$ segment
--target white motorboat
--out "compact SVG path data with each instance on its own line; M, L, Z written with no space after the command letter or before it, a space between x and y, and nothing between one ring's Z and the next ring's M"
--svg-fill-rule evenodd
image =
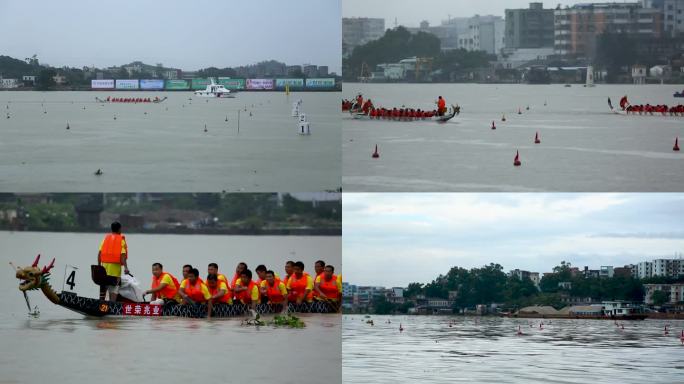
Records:
M198 90L193 93L199 97L203 97L226 98L236 98L235 93L225 88L223 85L217 84L212 80L211 84L207 85L206 90Z

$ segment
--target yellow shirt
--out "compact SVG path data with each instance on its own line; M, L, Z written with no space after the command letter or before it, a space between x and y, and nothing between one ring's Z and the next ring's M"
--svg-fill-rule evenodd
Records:
M260 296L258 285L259 284L254 284L254 285L250 293L251 300L254 301L258 301ZM242 279L238 279L236 282L235 286L242 286Z
M282 295L286 298L288 297L287 290L285 285L282 281L278 280L277 281L277 285L278 289ZM268 289L269 288L268 281L264 280L260 283L260 287Z
M205 283L201 282L200 286L201 288L201 292L205 299L205 300L209 300L211 297L211 295ZM181 283L180 288L181 288L185 289L189 284L189 279L184 279Z

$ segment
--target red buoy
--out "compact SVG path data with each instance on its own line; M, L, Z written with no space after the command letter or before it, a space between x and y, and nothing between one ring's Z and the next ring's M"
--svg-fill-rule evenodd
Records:
M678 143L678 137L676 137L675 143L673 149L673 151L679 151L680 149Z
M514 159L514 166L521 166L521 162L519 158L519 153L520 152L516 151L516 155Z
M518 336L523 335L522 330L521 332L521 328L520 324L517 332L517 334Z
M399 331L402 332L403 332L404 329L401 323L400 324Z
M495 123L496 122L492 121L491 129L494 130L496 129Z
M680 337L680 340L683 346L684 344L684 331L683 329Z
M540 144L541 143L538 132L536 132L534 143L536 144Z
M376 143L375 150L372 155L372 158L379 158L379 156L378 147Z
M664 335L668 335L669 334L668 327L666 324L664 330Z
M521 115L522 114L521 110L519 107L518 114Z
M505 113L503 116L502 114L502 118L501 121L504 122L506 121Z

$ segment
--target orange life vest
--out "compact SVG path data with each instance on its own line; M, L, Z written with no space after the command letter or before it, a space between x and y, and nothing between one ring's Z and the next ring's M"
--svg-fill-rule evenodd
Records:
M171 279L174 285L175 286L166 285L162 290L157 292L157 297L169 299L174 299L178 292L180 285L177 279L172 275L166 272L162 272L162 273L158 278L153 275L152 280L152 289L156 288L160 285L162 280L165 275L168 275Z
M196 284L192 284L188 278L187 283L184 289L187 296L192 300L197 303L201 303L206 301L204 296L202 292L202 285L205 285L201 280L197 279L195 283Z
M296 274L291 275L289 280L290 290L289 301L296 301L297 298L303 295L306 290L308 277L309 277L308 273L303 272L301 278L297 278ZM312 292L310 292L305 298L306 301L311 301L313 296Z
M443 99L439 99L438 102L438 109L441 110L445 109L446 105L445 100Z
M268 298L270 303L275 303L273 304L281 303L287 299L283 295L278 286L282 283L279 279L274 279L274 283L272 287L267 281L266 284L266 288L267 290L266 295Z
M241 301L245 304L249 304L252 302L251 295L251 294L253 290L256 285L254 281L250 279L250 282L248 286L247 285L247 290L244 290L234 294L236 299Z
M125 236L121 234L111 233L105 237L102 245L100 255L100 261L104 263L110 263L121 264L122 243L122 239L125 240ZM127 258L127 251L126 256Z
M327 298L337 300L339 296L339 292L337 284L337 276L333 274L331 280L326 280L324 274L321 278L319 282L319 289Z
M314 278L313 277L314 285L316 280L320 275L321 279L322 280L323 280L324 272L322 272L319 274ZM319 296L318 292L314 288L312 292L312 297L316 298L317 297Z
M241 277L236 273L235 273L230 284L230 288L234 288L236 283L236 281Z
M231 291L229 287L227 287L227 291L223 296L218 299L219 302L224 303L228 303L232 300L232 295ZM218 281L216 286L213 289L211 286L207 285L207 287L209 291L212 296L216 295L219 291L220 281Z

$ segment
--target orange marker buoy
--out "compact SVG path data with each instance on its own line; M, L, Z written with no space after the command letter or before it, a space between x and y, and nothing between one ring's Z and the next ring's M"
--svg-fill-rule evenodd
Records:
M521 115L522 114L521 110L519 107L518 114Z
M676 137L675 143L673 149L673 151L679 151L680 149L678 143L678 137Z
M376 143L375 150L372 155L372 158L379 158L379 156L378 147Z
M494 130L496 129L495 123L496 122L492 121L491 129Z
M535 137L534 143L536 144L540 144L541 143L538 132L536 132Z
M516 151L516 155L514 159L514 166L521 166L521 162L519 158L519 153L520 152Z

